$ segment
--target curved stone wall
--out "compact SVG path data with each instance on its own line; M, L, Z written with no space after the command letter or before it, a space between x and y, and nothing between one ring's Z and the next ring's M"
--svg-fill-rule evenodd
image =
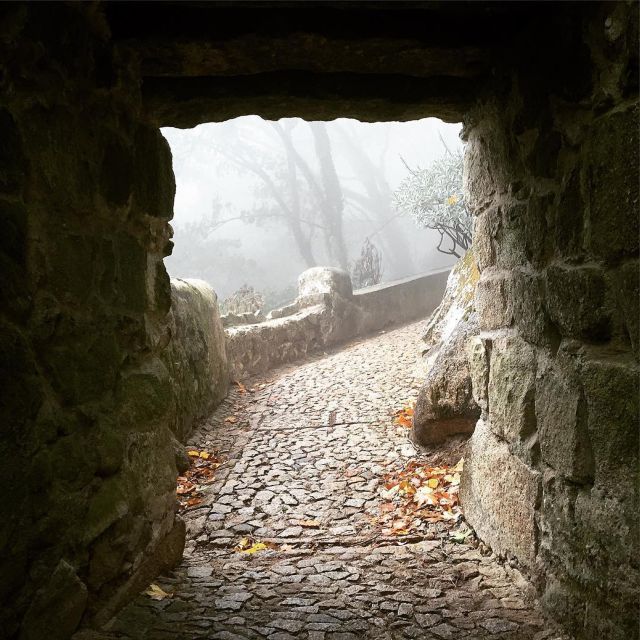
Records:
M224 332L220 318L216 293L207 283L199 280L171 279L171 310L169 316L171 340L161 356L169 372L175 400L174 420L172 430L180 442L185 442L194 424L212 411L227 394L229 379Z
M295 303L284 309L272 312L273 318L258 324L226 328L227 351L232 379L237 380L264 373L280 365L302 359L343 342L390 326L428 316L438 305L444 292L448 270L442 271L366 288L353 292L349 275L337 269L317 267L306 271L299 277L299 294Z

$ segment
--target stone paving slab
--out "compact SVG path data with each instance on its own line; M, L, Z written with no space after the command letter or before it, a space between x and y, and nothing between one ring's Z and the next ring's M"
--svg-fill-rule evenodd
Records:
M563 638L543 618L519 572L501 563L472 538L465 544L454 544L444 524L430 524L425 531L402 539L383 537L375 522L382 474L402 467L420 455L409 441L406 428L393 425L393 413L417 396L416 357L423 323L416 323L352 344L337 352L273 373L267 381L252 381L253 393L236 387L214 415L193 436L188 446L217 453L227 459L217 470L215 481L203 489L203 503L184 512L188 536L184 561L176 571L155 581L174 596L157 602L143 595L118 615L98 637L137 640L212 640L267 639L349 640L359 638L395 638L549 640ZM272 543L274 547L249 555L234 550L244 537Z

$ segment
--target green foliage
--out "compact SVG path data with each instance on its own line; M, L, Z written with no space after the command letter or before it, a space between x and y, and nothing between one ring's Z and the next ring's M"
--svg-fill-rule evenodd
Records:
M463 153L459 151L448 152L425 169L409 169L410 175L405 178L394 194L395 205L398 210L409 213L420 226L436 230L440 233L440 241L437 248L440 252L454 255L460 257L461 253L458 249L467 250L471 244L472 222L467 208L463 191Z

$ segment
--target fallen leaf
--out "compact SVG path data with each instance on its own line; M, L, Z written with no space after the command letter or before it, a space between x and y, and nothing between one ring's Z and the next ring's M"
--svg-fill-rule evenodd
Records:
M427 486L433 489L437 488L439 483L438 479L436 478L430 478L427 482Z
M199 455L200 455L198 450L188 450L187 452L190 457L199 457Z
M465 542L468 537L472 534L472 530L468 529L470 530L462 531L450 532L449 536L452 541L460 544Z
M158 585L153 582L147 589L144 593L154 600L160 601L173 596L173 594L165 591Z
M310 528L315 528L320 527L321 523L317 520L303 520L298 522L299 526Z
M235 416L230 416L226 418L225 417L225 422L230 423L236 423L237 421L237 417Z
M192 492L196 489L196 485L192 483L184 477L178 477L178 485L176 491L178 495L184 495L188 494Z
M186 504L189 508L190 507L196 506L202 503L204 501L200 498L191 498L187 500Z
M241 382L237 381L235 383L238 387L239 392L242 394L246 393L246 388Z
M248 554L253 554L266 549L274 547L272 545L259 541L255 541L250 538L243 538L238 545L233 549L237 552Z

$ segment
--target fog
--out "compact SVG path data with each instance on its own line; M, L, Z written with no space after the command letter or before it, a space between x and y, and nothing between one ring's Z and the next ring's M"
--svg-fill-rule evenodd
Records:
M336 266L352 270L367 239L381 256L381 282L390 281L452 264L454 257L437 252L438 232L418 227L416 221L394 208L393 192L412 169L428 166L433 160L461 147L460 125L447 124L432 118L409 122L363 123L346 118L324 123L309 123L299 119L284 119L275 124L252 115L221 123L204 124L189 130L166 128L161 131L171 146L176 183L173 254L164 261L171 277L200 278L210 283L222 300L245 284L265 295L267 308L286 303L295 296L296 277L309 266Z

